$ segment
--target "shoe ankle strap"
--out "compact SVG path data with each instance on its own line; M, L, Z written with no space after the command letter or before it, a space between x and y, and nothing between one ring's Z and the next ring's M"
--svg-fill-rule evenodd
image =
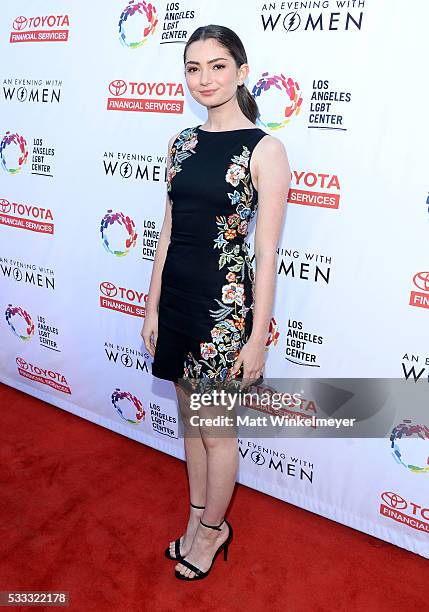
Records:
M191 501L190 504L193 508L200 509L205 509L205 506L200 506L194 505Z
M221 527L225 520L225 517L218 526L214 526L203 523L201 519L200 518L200 523L204 526L213 529L221 531Z

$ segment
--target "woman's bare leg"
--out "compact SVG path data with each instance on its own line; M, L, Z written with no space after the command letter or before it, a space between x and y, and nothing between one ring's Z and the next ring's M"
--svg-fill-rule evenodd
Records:
M189 417L192 416L189 404L189 397L187 393L180 385L176 384L176 389L179 408L184 426L184 444L189 485L190 497L190 501L194 504L200 506L206 506L207 461L207 453L200 434L198 427L191 427L188 423ZM203 515L204 509L196 509L189 505L189 517L186 532L181 538L180 552L184 556L189 552L198 526L200 517ZM170 543L170 555L175 556L174 541Z
M224 428L200 426L202 439L207 455L207 485L206 508L201 519L204 523L211 525L219 525L224 517L234 490L239 462L238 453L238 441L232 428ZM211 529L198 525L190 550L186 557L189 562L197 566L203 571L207 571L211 564L215 551L228 537L229 529L225 521L221 527L221 531ZM232 413L227 413L218 407L208 406L198 411L200 417L207 418L220 414L232 417ZM190 577L194 577L194 572L179 562L176 567L181 573ZM227 437L220 437L223 431Z

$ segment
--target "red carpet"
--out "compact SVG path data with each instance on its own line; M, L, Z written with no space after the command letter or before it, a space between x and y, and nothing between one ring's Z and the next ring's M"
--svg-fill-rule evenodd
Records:
M226 564L220 554L208 579L192 584L174 578L174 562L164 558L163 552L169 540L178 536L184 527L188 498L185 463L4 385L0 385L1 409L0 483L1 487L0 590L68 590L71 600L68 610L85 612L106 611L260 611L312 612L355 611L428 610L427 589L429 578L429 562L424 558L241 485L237 486L227 517L235 529Z

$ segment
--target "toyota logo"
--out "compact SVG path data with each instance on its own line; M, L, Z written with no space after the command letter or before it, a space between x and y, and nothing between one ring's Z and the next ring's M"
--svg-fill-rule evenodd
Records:
M28 20L27 19L25 16L19 16L14 20L13 25L14 30L22 30L24 29L26 25Z
M110 93L114 96L118 96L122 95L126 92L127 88L125 81L119 79L112 81L109 85L109 89Z
M100 284L100 290L105 296L110 297L114 297L117 293L118 291L115 285L112 283L105 281Z
M0 199L0 206L1 212L5 213L9 212L9 211L11 208L10 202L5 199Z
M397 494L392 492L383 492L381 496L384 502L392 508L400 510L406 508L408 504L407 504L406 500Z
M21 367L23 367L27 366L27 362L22 358L21 357L17 357L16 360L17 365Z
M424 291L429 291L429 271L424 271L426 272L419 272L414 275L413 280L415 286Z

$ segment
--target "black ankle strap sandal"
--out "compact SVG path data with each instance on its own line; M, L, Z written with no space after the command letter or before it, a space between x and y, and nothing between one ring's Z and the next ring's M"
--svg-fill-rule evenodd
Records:
M170 547L166 547L164 554L168 559L175 560L182 560L183 558L180 548L180 538L179 538L174 541L174 552L175 556L173 556L170 552ZM205 509L205 506L200 506L194 505L191 501L190 504L193 508L200 509Z
M194 576L190 577L183 574L179 571L175 569L175 577L181 580L188 581L205 579L208 576L212 568L214 562L221 550L224 552L224 561L228 560L227 559L229 545L232 539L233 535L232 525L224 518L220 525L216 526L208 525L203 523L200 518L200 523L204 526L212 529L221 530L222 522L226 522L229 531L228 536L225 542L219 546L215 553L210 566L207 571L203 571L198 567L191 563L185 558L180 559L180 563L189 569L194 572Z
M203 523L201 519L200 518L200 523L204 526L209 528L221 531L221 527L224 522L225 522L225 517L218 526L214 526Z

